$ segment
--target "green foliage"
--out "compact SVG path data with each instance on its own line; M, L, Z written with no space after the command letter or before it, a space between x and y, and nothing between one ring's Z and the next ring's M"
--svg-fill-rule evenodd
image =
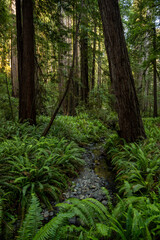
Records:
M58 240L62 239L60 235L63 235L64 232L59 231L62 230L61 227L68 223L68 220L73 217L73 213L69 213L71 212L67 213L62 213L58 214L58 216L52 219L50 222L40 229L40 230L33 239L36 240L55 239Z
M7 91L6 81L7 81L8 81L8 84L9 91L10 97L13 113L13 118L18 113L17 108L18 103L18 99L12 97L11 94L12 90L11 89L11 81L9 81L7 79L7 78L6 74L4 74L0 73L0 110L1 108L0 115L0 120L5 122L7 120L13 120L12 118L12 114L10 106L9 99Z
M62 193L69 183L71 178L77 175L77 173L83 165L82 154L84 151L79 147L73 141L69 141L63 138L58 138L51 135L48 138L40 137L44 125L30 126L27 122L23 124L14 123L7 121L4 128L4 123L2 119L1 123L0 136L1 145L0 148L0 185L4 198L1 202L0 215L3 213L3 219L4 218L2 235L5 239L12 238L14 230L13 225L17 219L17 215L21 222L23 221L27 207L33 193L38 198L42 206L45 206L52 210L54 202L59 202L59 200L62 196ZM0 216L0 223L2 220Z
M50 221L50 222L40 229L40 230L34 238L34 240L39 239L43 240L46 239L97 239L96 237L94 238L90 238L90 236L93 237L93 233L89 230L90 226L93 230L94 233L96 229L100 236L106 230L106 226L103 224L107 219L107 209L100 203L97 200L93 199L87 199L83 200L75 199L68 199L69 203L65 203L57 204L57 205L60 209L60 211L57 216ZM78 227L70 224L69 221L73 217L80 221L80 226ZM98 223L96 225L96 222L100 222Z
M60 209L60 211L56 217L51 220L48 224L41 228L34 238L34 240L39 239L43 240L46 239L74 239L103 239L104 236L106 240L107 239L126 240L147 239L145 240L153 239L157 239L154 237L158 236L159 231L160 217L160 206L158 198L152 204L148 198L144 197L127 197L129 198L120 199L117 205L113 209L110 213L106 207L95 199L86 199L82 200L76 199L69 199L67 203L62 203L57 205ZM76 219L77 223L76 225L71 224L70 221L72 218Z
M106 129L101 122L90 120L88 116L84 114L76 117L68 117L59 116L52 127L51 131L47 138L40 137L41 130L44 126L44 122L36 126L29 126L27 122L21 125L17 123L13 124L6 122L6 128L2 127L1 133L0 162L0 223L2 235L5 239L12 239L13 225L16 221L17 214L21 220L22 226L19 231L18 239L66 239L70 240L79 239L85 240L90 239L107 239L123 240L147 239L156 240L160 232L160 191L159 187L160 151L159 138L160 134L159 125L159 119L149 119L145 120L146 131L149 138L143 142L128 144L121 140L117 134L113 134L107 140L105 146L108 153L108 157L112 159L117 177L117 181L121 198L117 195L117 204L113 206L110 195L106 189L104 189L108 202L107 208L101 203L94 199L70 199L65 202L57 204L60 212L48 223L42 227L41 209L39 204L52 208L50 201L58 202L62 192L67 186L70 178L72 178L83 164L82 157L82 149L77 146L74 142L68 140L74 140L80 143L86 143L90 140L98 140L98 133L103 137ZM31 204L28 210L28 203L31 199ZM7 236L7 231L9 227L11 229ZM44 117L39 118L44 121ZM15 211L15 207L20 209ZM60 138L63 136L67 138ZM26 208L28 211L26 215Z
M24 138L23 141L18 137L16 137L11 140L7 140L1 145L0 154L2 160L1 163L1 172L2 170L1 180L0 184L6 186L10 189L16 190L13 195L21 201L22 213L24 210L31 193L35 193L47 206L51 208L51 206L49 202L49 198L53 198L57 202L62 190L67 186L67 182L69 178L75 175L75 170L82 166L83 162L81 158L81 149L77 147L77 145L72 142L68 143L64 138L60 140L56 138L42 138L39 140L29 137Z
M0 237L2 234L2 226L3 212L3 200L4 199L0 198Z
M2 36L5 32L8 26L9 17L9 13L7 7L8 9L8 1L2 0L1 0L0 9L0 37L2 37Z
M40 227L41 227L43 218L42 217L42 213L41 215L42 210L38 201L38 200L35 195L32 195L32 198L31 203L22 226L19 231L19 235L18 239L28 240L32 240L35 235Z
M61 138L62 137L72 140L80 144L85 144L91 141L93 141L91 142L97 141L102 137L104 137L107 133L107 129L99 120L91 119L89 118L88 114L84 113L83 114L79 114L79 115L74 117L70 116L58 116L55 120L53 126L51 127L50 134L51 135L57 136ZM48 118L40 116L40 121L46 121Z
M116 134L114 135L107 141L106 148L110 149L109 156L112 157L112 161L116 168L117 174L117 180L119 183L119 193L124 196L122 200L119 196L117 205L113 207L112 203L107 191L105 189L108 199L108 207L104 210L105 216L101 211L101 204L96 201L89 199L84 200L72 199L67 203L60 204L57 206L61 207L63 212L73 212L77 218L78 216L79 226L67 226L67 230L73 231L79 235L71 235L69 231L63 239L70 239L69 235L73 237L71 239L77 239L80 235L80 226L82 239L93 239L92 237L99 239L105 237L105 239L122 239L126 240L131 239L133 240L138 239L156 239L159 234L160 216L160 206L159 202L160 198L159 185L159 178L158 180L160 166L159 165L159 161L160 157L159 152L159 145L156 146L156 137L154 143L152 138L142 143L136 144L126 144L125 141L123 147L120 143L121 141ZM157 126L152 127L152 134L159 134L159 130L154 132L153 128L157 130ZM147 128L154 124L152 119L151 124L147 122L149 126L146 126ZM90 202L88 205L88 201L92 201L90 209ZM154 120L157 125L158 120ZM94 203L96 207L93 207Z

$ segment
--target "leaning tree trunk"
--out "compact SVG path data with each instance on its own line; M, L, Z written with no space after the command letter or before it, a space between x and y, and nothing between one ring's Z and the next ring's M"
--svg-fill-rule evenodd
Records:
M113 83L114 91L117 99L119 120L120 133L123 138L128 142L133 142L142 137L146 137L144 129L142 120L140 114L139 105L135 89L134 81L130 65L128 53L124 36L119 7L118 0L98 0L100 10L101 18L102 18L106 49L109 61L109 65Z
M21 58L20 61L19 68L20 66L19 75L19 93L20 91L19 98L20 96L19 103L19 118L21 122L22 122L28 119L31 124L35 124L36 122L35 98L35 85L34 76L35 70L34 72L35 67L34 60L34 35L33 14L33 1L31 0L23 0L22 3L22 17L23 21L22 28L22 41L18 47L19 54L17 55Z

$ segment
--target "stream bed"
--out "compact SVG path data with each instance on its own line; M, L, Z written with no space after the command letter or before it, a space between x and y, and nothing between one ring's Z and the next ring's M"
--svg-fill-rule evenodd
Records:
M79 176L72 181L70 187L67 191L63 193L63 197L64 201L68 199L69 198L76 198L81 199L90 198L94 198L101 202L102 204L106 206L107 204L107 200L106 195L101 188L104 187L108 190L112 200L113 200L115 191L115 187L114 176L112 169L112 167L107 166L107 159L106 155L103 154L103 152L102 141L101 143L93 144L88 145L85 149L86 150L84 154L83 153L83 158L85 162L85 164ZM52 218L55 214L53 211L49 212L46 210L44 210L43 213L44 220L47 221Z
M65 199L75 197L80 199L89 198L94 198L101 202L105 205L107 205L107 201L106 196L102 189L100 188L104 187L109 190L111 197L113 197L114 189L115 189L114 182L114 176L111 168L107 166L106 156L104 154L103 156L103 151L102 144L90 144L89 146L85 148L87 150L84 154L85 165L82 171L78 177L73 181L71 186L69 190L63 194Z

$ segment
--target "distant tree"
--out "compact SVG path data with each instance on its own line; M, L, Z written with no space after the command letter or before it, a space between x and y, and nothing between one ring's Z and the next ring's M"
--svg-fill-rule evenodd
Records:
M18 59L19 65L18 63L19 72L18 70L19 76L19 120L22 122L28 119L31 124L35 124L36 122L35 96L35 85L34 76L35 72L34 45L34 36L33 13L33 1L31 0L22 0L22 6L20 0L16 0L16 4L17 26L17 41L18 55ZM22 16L21 14L22 11Z
M89 89L89 84L88 67L88 28L87 24L88 18L87 20L87 15L84 11L82 14L81 29L80 40L81 58L81 100L86 104L88 103ZM84 2L85 4L85 1Z
M133 142L140 138L146 137L145 132L140 114L139 105L135 89L134 81L131 69L123 30L118 2L118 0L98 0L101 15L103 26L105 41L106 50L108 55L110 72L115 94L117 99L120 132L121 136L128 142Z
M133 68L131 69L133 70L138 94L140 100L142 112L146 115L153 115L155 118L158 114L158 100L159 96L158 87L157 81L158 75L159 62L158 61L160 53L159 42L159 28L160 24L158 20L160 12L159 7L159 1L155 0L150 0L146 1L142 0L134 0L132 5L130 5L125 17L126 21L125 20L125 25L127 29L126 33L128 45L130 48L130 55ZM121 7L123 14L123 7Z
M18 94L19 90L18 75L18 63L17 54L16 37L15 31L16 23L16 19L15 21L16 15L16 11L15 0L12 0L11 3L12 22L12 26L11 41L11 73L12 89L12 96L17 97L18 97L19 93Z

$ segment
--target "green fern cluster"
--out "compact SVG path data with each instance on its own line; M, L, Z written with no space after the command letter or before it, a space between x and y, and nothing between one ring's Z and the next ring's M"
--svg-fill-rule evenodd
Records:
M58 116L55 120L52 126L48 135L50 137L54 136L60 139L65 138L71 141L75 141L77 143L81 143L85 144L89 142L90 141L97 141L102 137L106 136L107 132L107 128L98 120L94 119L90 119L88 115L86 114L79 114L79 115L75 117L69 116ZM50 120L49 117L43 116L39 116L37 120L38 124L36 126L32 126L27 122L21 124L17 122L8 121L1 119L0 120L0 141L2 141L16 137L18 137L22 139L27 137L33 137L39 139L44 129Z
M56 204L60 211L51 221L42 227L42 211L41 207L42 203L51 208L50 200L58 201L63 190L66 186L71 176L72 178L83 164L82 157L82 150L73 142L69 142L64 138L60 138L61 134L69 139L73 139L80 143L85 143L90 139L98 139L98 132L105 131L100 122L88 121L88 115L74 118L70 118L67 123L67 117L59 117L53 126L50 134L57 135L56 137L40 138L40 130L43 125L35 127L29 126L28 128L26 123L20 127L7 125L9 135L4 139L5 129L2 133L0 151L0 236L4 239L13 239L16 234L16 239L31 240L40 240L62 239L70 240L74 239L85 240L112 240L128 239L135 240L155 240L159 239L160 231L160 183L159 175L160 171L160 146L159 141L160 133L158 123L151 120L146 124L146 128L149 133L150 138L142 143L134 144L122 144L122 140L115 134L107 141L106 147L109 157L111 157L117 174L117 181L121 198L117 195L117 204L113 207L108 191L104 188L108 201L107 208L101 203L94 199L70 199L65 203ZM13 227L18 217L21 221L21 227L17 234L13 233L15 229ZM68 132L68 126L72 127ZM31 201L30 207L27 203ZM34 138L32 134L36 134Z
M69 199L69 203L65 203L57 204L57 207L59 207L59 212L56 217L55 217L48 223L44 226L40 228L41 224L40 209L38 203L38 199L33 195L31 204L25 219L22 226L20 230L18 239L31 240L31 239L36 240L48 240L52 239L57 240L66 239L70 240L79 239L85 240L86 239L99 239L100 236L106 236L106 228L108 231L108 227L105 224L108 218L107 216L108 214L107 208L102 205L101 203L94 199L87 199L83 200L75 199ZM74 225L70 223L72 218L77 218L79 221L79 226ZM37 218L35 217L37 214Z
M125 144L121 150L120 152L118 148L116 148L111 150L112 157L112 163L116 166L117 174L117 179L120 183L121 187L120 192L128 196L132 195L141 191L149 194L149 192L156 189L159 183L159 179L157 179L158 174L159 176L160 166L160 152L155 150L154 154L152 154L152 150L149 145L143 146L138 145L138 144L133 143L131 144ZM123 181L123 186L122 184Z
M108 140L106 144L106 148L108 151L108 155L112 160L113 165L114 165L117 172L117 180L120 186L120 193L126 196L131 196L137 194L149 194L153 191L157 191L157 187L159 186L160 182L159 173L160 175L160 144L159 146L160 131L159 127L154 124L152 120L146 122L146 132L150 134L148 134L148 139L143 142L129 144L125 143L122 146L115 135L114 135ZM156 122L157 125L157 119Z
M152 202L146 197L128 197L123 199L119 198L119 201L115 207L112 206L107 189L105 191L108 197L108 201L110 202L110 206L106 207L101 203L94 199L90 198L82 200L73 198L68 200L67 203L61 203L56 205L59 207L59 213L48 223L45 226L41 227L41 221L40 208L38 204L38 200L33 196L32 202L23 224L23 225L19 232L20 234L19 239L34 240L52 240L50 239L59 240L63 239L66 240L77 240L75 239L84 240L88 239L97 240L104 239L108 240L112 239L117 240L127 240L129 239L134 240L138 239L145 240L156 240L160 233L160 208L159 197ZM74 225L72 220L75 220Z
M5 192L5 198L4 207L5 215L4 222L6 222L6 228L10 221L12 226L17 213L22 222L29 202L33 193L38 197L41 203L51 209L53 208L50 202L59 202L63 191L68 185L70 179L74 177L82 166L84 162L82 159L83 150L73 142L69 142L63 138L61 140L55 137L49 138L41 138L38 140L35 138L27 136L22 138L17 136L3 142L0 147L0 186L2 191ZM15 229L11 226L12 231Z
M19 234L18 239L21 240L32 240L35 235L42 225L42 220L43 220L41 212L42 212L42 210L40 206L39 202L36 196L33 194L32 196L31 203L29 208L22 226L19 231Z
M114 239L157 239L160 234L160 180L159 176L160 172L160 144L159 146L160 131L157 120L155 121L150 120L146 122L146 131L148 134L148 139L143 142L128 144L121 141L115 134L106 142L106 148L114 166L115 166L116 178L119 188L119 193L123 198L119 197L117 205L112 209L111 218L110 217L112 231L116 233Z
M68 139L72 140L78 143L85 144L91 141L93 141L91 142L97 141L102 137L106 136L107 130L107 128L98 120L92 119L91 120L87 114L83 113L84 114L78 114L80 115L74 117L70 116L59 116L56 118L54 123L50 131L50 134L61 138L64 137ZM44 117L41 116L39 120L42 122L46 122L47 117L42 116Z
M62 189L64 189L67 185L68 178L73 176L78 168L84 164L81 158L82 150L78 146L72 142L68 144L68 142L64 139L60 140L56 138L41 138L39 141L33 138L29 138L23 139L23 143L20 138L16 137L12 140L5 141L1 146L0 150L1 168L0 184L3 188L3 185L7 186L9 190L13 189L16 190L16 194L14 193L15 197L22 200L21 201L22 206L25 206L27 199L28 194L35 192L44 203L49 206L48 196L52 197L57 202Z

